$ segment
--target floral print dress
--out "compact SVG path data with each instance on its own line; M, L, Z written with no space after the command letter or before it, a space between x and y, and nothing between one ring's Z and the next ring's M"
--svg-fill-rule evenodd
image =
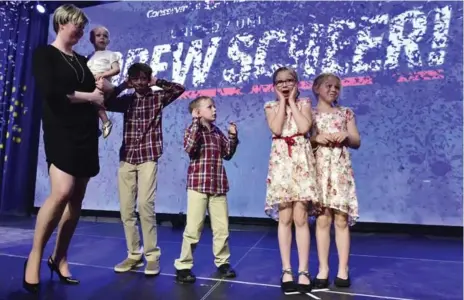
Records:
M273 136L271 148L269 166L267 180L267 187L265 213L274 220L278 220L279 208L284 207L298 201L303 202L308 205L308 210L317 206L311 205L318 201L319 197L319 192L316 180L315 161L311 145L307 136L304 136L298 133L298 129L289 106L286 107L286 118L284 123L282 135L279 137ZM279 105L279 101L270 101L265 103L264 109L270 108L278 110ZM295 102L300 110L305 106L311 106L309 99L302 99Z
M358 203L350 153L346 146L339 146L333 147L323 146L319 146L314 150L316 161L316 178L321 191L321 196L320 201L323 207L333 209L347 214L349 224L354 225L358 218ZM339 107L336 112L318 112L317 109L313 109L313 118L312 135L335 133L343 131L347 132L347 123L354 118L354 113L351 109L344 107Z

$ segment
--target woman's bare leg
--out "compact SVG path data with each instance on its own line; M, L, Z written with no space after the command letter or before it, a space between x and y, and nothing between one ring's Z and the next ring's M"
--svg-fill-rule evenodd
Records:
M60 170L53 165L51 165L49 170L51 186L51 193L40 209L37 216L32 247L28 260L25 277L26 282L33 284L39 283L40 266L43 255L43 251L45 246L58 223L62 215L68 201L73 192L75 181L74 177Z
M67 254L70 243L78 223L80 217L82 205L89 179L87 178L80 178L76 180L73 194L70 198L62 215L58 228L56 243L52 258L59 266L60 271L62 275L67 277L71 276L67 259Z

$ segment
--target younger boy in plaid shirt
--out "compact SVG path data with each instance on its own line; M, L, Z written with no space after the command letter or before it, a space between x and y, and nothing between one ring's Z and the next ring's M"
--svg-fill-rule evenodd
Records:
M197 279L191 270L193 266L193 252L200 239L207 208L209 213L213 235L213 249L216 265L220 274L226 278L233 278L237 275L230 265L230 252L228 242L229 235L228 220L228 209L226 195L229 189L227 177L222 159L229 160L234 156L238 143L236 124L231 123L228 132L228 138L213 124L216 118L216 110L213 98L201 96L190 102L189 110L193 118L192 124L186 129L184 137L184 148L190 158L190 164L188 168L187 184L188 202L186 227L184 231L182 247L180 257L174 263L176 270L176 280L181 283L193 283Z

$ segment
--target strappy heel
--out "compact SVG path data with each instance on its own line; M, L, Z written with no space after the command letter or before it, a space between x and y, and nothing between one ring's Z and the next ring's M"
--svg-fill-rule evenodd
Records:
M285 295L288 295L297 293L298 291L294 281L293 274L291 269L286 269L282 271L281 280L281 289ZM291 275L292 276L292 280L290 281L285 281L284 283L283 279L285 274Z
M76 285L80 283L81 282L77 279L73 278L70 276L63 276L61 273L57 264L52 258L51 256L50 256L47 262L47 264L49 268L51 273L50 274L51 280L53 277L53 273L55 272L58 276L60 281L63 283L70 285Z
M305 284L299 283L297 285L298 292L305 294L311 292L312 286L311 277L308 271L302 271L298 272L298 277L302 275L307 277L309 282L309 284Z

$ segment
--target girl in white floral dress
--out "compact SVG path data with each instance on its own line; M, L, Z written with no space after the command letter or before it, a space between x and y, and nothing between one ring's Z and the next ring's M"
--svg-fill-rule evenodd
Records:
M315 177L315 162L310 142L307 135L310 130L312 122L311 109L311 102L307 99L298 99L298 80L296 72L292 69L285 67L277 69L273 76L273 82L278 101L268 101L264 107L268 124L273 135L267 181L267 191L265 212L269 216L278 221L278 237L283 269L281 281L281 288L285 294L298 293L307 293L312 289L308 267L310 236L308 222L308 211L312 208L311 202L318 200L319 194ZM297 282L294 281L290 260L292 237L292 223L295 224L296 238L299 259L298 278Z
M313 281L313 286L317 288L327 288L329 284L329 268L328 261L330 241L330 228L333 219L335 230L336 243L339 259L338 272L334 282L337 287L350 287L350 280L348 270L348 263L350 244L350 235L349 226L354 224L358 218L358 204L350 154L348 148L356 149L360 147L360 136L357 128L353 111L346 107L339 106L337 101L341 90L341 80L336 75L325 73L316 77L313 83L313 91L318 100L317 108L313 110L313 125L311 139L315 153L316 163L317 181L321 191L320 203L324 206L322 213L317 217L316 226L316 235L319 264L319 273Z

